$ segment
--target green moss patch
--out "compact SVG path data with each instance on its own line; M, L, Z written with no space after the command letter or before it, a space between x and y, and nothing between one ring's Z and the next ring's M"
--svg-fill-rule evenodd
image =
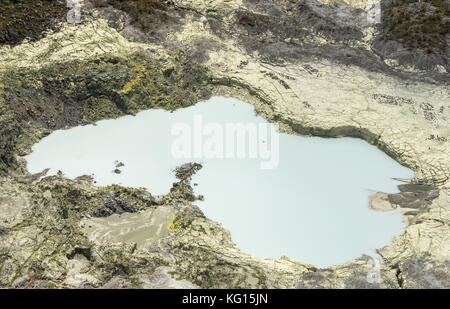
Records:
M17 148L17 139L21 132L21 129L12 112L0 101L0 174L6 172L8 167L16 165L15 152Z
M425 50L429 53L436 52L445 51L447 47L446 36L450 30L450 1L444 0L425 0L421 1L413 0L395 0L384 7L382 17L382 26L385 40L394 40L399 42L411 49L421 48Z
M15 145L20 133L19 127L25 128L27 132L31 130L53 130L65 127L91 123L103 119L115 118L128 114L134 114L141 110L152 108L159 108L174 110L191 105L210 96L211 90L211 78L207 68L194 62L186 61L186 56L181 52L175 56L173 61L162 61L150 57L146 54L139 53L125 57L107 55L95 60L60 63L51 65L38 70L32 69L18 69L0 74L0 110L0 123L5 124L0 127L1 140L0 161L0 170L4 170L14 165L14 157Z
M2 0L0 3L0 44L6 44L15 45L21 43L26 37L33 41L41 38L46 30L54 28L56 22L62 20L66 16L68 9L66 6L66 1L62 1L44 0L40 1L34 0Z

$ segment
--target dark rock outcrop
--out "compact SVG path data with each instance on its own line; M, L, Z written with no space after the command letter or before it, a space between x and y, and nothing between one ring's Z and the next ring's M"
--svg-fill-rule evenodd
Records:
M133 205L129 203L126 199L120 198L120 192L114 192L109 194L108 194L107 198L104 204L101 208L97 209L93 216L102 217L106 217L112 214L120 214L126 212L136 212L137 210Z

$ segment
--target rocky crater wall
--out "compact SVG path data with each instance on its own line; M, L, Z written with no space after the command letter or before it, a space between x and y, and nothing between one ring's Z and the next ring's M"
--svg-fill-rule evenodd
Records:
M448 55L444 53L442 40L423 62L404 63L385 51L384 27L397 27L388 40L400 42L402 25L390 24L386 19L377 28L367 25L364 1L191 1L127 1L127 6L115 1L83 1L81 24L69 24L52 19L48 34L38 27L16 36L5 36L1 26L0 74L0 287L12 288L134 287L139 288L171 287L236 288L399 288L450 287L449 263L450 148ZM235 248L229 233L216 223L206 218L195 204L196 199L188 179L180 179L166 196L154 197L148 191L117 186L96 187L89 175L70 180L61 175L41 178L27 173L23 157L35 142L52 131L154 108L174 109L188 106L212 95L231 95L253 104L259 113L289 133L335 137L353 136L365 139L415 171L414 183L399 195L389 197L390 203L413 209L406 231L378 252L383 258L377 282L367 282L367 274L374 269L368 256L323 270L285 257L278 260L260 260ZM166 206L175 217L168 218L168 234L143 250L132 243L97 243L87 236L82 222L93 216L107 217L118 213L152 210ZM432 1L425 1L428 9L439 7L442 20L448 19L448 11ZM405 52L412 59L423 46L418 43ZM46 1L25 1L23 5L57 5ZM21 10L14 23L26 22ZM394 1L392 5L413 5L408 1ZM421 21L413 9L410 22ZM449 34L439 29L440 39Z

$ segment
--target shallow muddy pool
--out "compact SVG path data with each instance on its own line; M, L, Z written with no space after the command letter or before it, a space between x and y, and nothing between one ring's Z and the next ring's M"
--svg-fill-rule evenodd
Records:
M175 179L173 169L180 164L193 161L203 163L203 168L193 178L195 193L204 195L206 200L196 202L209 218L220 223L230 231L237 248L261 258L278 258L283 255L321 267L342 263L365 254L373 255L375 249L389 244L393 236L401 234L405 226L399 212L376 212L368 208L369 194L379 191L391 193L398 192L396 178L412 178L414 174L375 147L359 139L342 137L338 139L296 136L277 132L263 118L256 115L252 105L230 98L215 97L206 102L170 113L162 110L151 110L113 120L100 121L96 124L55 131L33 147L33 151L27 158L29 172L35 173L49 167L51 175L60 170L68 177L72 178L85 174L94 174L97 184L106 185L114 183L134 187L145 187L154 195L167 193ZM149 234L152 229L141 229Z

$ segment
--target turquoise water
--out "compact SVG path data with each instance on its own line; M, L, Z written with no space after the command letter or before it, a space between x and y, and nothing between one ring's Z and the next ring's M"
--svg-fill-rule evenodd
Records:
M393 236L401 234L405 226L399 212L376 212L368 208L368 195L377 191L392 193L397 192L398 182L391 178L413 178L413 172L395 161L375 147L362 140L353 138L342 138L336 139L279 134L279 143L277 148L276 135L258 133L258 145L266 146L265 157L261 158L262 151L257 151L255 158L228 158L224 149L224 158L207 158L206 153L198 150L198 140L202 138L203 146L208 139L207 135L199 136L196 127L200 118L204 129L225 128L228 123L254 124L268 126L266 121L255 114L252 105L230 98L215 97L209 100L172 113L161 110L149 110L117 119L100 121L96 124L55 131L33 147L33 151L27 158L30 173L39 172L48 167L53 175L60 169L67 177L73 178L85 174L93 174L98 185L118 184L134 187L145 187L154 195L167 193L175 179L172 169L183 163L194 161L203 163L203 168L193 178L196 193L204 195L206 200L196 202L207 217L220 223L230 231L234 242L239 249L261 258L278 258L283 255L321 267L343 263L364 254L372 255L375 249L389 244ZM178 128L191 128L192 145L190 154L198 158L174 158L173 147L180 135L171 134ZM113 172L117 162L124 162L120 175ZM262 162L270 162L272 169L262 169ZM227 137L224 132L224 144Z

